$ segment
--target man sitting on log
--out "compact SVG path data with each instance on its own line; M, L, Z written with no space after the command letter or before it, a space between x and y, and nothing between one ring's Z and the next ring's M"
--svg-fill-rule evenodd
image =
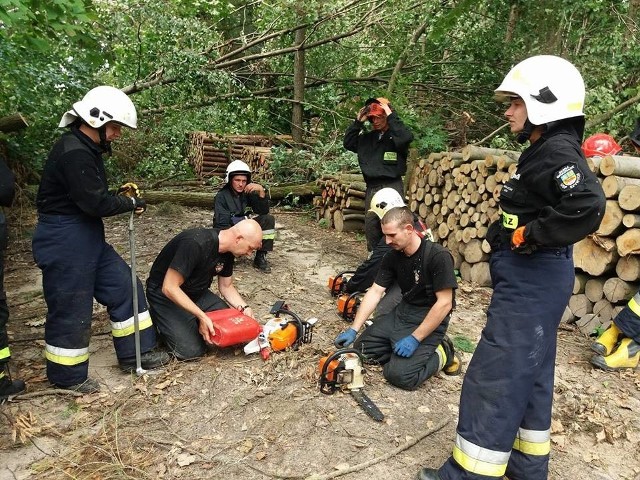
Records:
M367 259L357 267L355 272L344 285L344 292L351 294L358 292L363 292L373 285L382 260L386 253L392 250L383 235ZM375 214L378 225L386 213L393 208L406 206L403 200L397 191L392 188L382 188L372 198L369 211ZM402 295L399 286L396 281L386 292L376 309L376 314L380 315L388 312L399 303ZM422 238L426 238L433 242L433 236L430 229L414 214L414 220L413 225L416 233Z
M413 134L403 123L386 98L369 98L358 112L355 121L347 128L343 141L344 148L357 154L359 163L366 185L365 205L369 205L374 194L379 190L386 187L394 188L401 195L404 189L402 179L405 173L409 146L413 138ZM368 251L372 251L382 236L377 219L374 214L366 214L365 219L365 233ZM366 119L371 123L373 130L368 132L362 132Z
M253 265L262 272L271 273L271 268L266 258L267 252L272 251L275 234L275 218L269 214L269 202L264 187L256 183L251 183L251 170L245 162L236 160L229 164L226 170L226 185L215 195L213 226L219 229L227 229L241 221L250 218L255 219L262 229L262 246L256 253Z
M408 390L414 390L429 378L441 370L450 375L458 375L461 370L461 359L455 354L452 342L445 336L454 302L454 291L457 287L452 257L449 251L440 245L418 235L413 224L413 213L406 207L396 207L389 210L381 219L381 227L387 242L392 249L382 260L376 279L363 298L351 327L337 336L334 342L336 347L347 347L352 344L369 360L382 364L384 377L393 385ZM356 334L377 306L386 290L397 282L402 292L402 298L399 304L388 313L375 316L373 323L365 329L356 341Z
M246 220L226 230L203 228L188 229L175 236L161 251L152 265L147 283L147 297L152 318L159 334L173 355L182 360L191 359L205 355L209 340L216 334L212 322L205 312L233 307L251 317L255 316L234 286L232 276L235 256L249 255L261 247L262 232L258 223L253 220ZM214 276L218 276L218 290L223 299L209 290Z

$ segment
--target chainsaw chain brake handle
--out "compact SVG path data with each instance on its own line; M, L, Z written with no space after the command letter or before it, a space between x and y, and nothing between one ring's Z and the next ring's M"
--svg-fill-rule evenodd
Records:
M312 339L313 324L302 320L298 315L291 311L283 300L279 300L274 303L269 313L273 314L277 318L281 318L280 314L289 315L292 319L281 323L283 329L290 323L295 325L297 331L296 340L291 347L295 350L303 343L310 343Z
M364 364L364 360L361 352L353 348L343 348L329 355L324 361L322 365L319 380L321 393L329 395L333 394L340 388L340 384L338 380L338 375L343 368L344 370L344 362L340 360L343 355L350 353L356 354L360 360L360 365ZM332 362L334 366L332 369Z

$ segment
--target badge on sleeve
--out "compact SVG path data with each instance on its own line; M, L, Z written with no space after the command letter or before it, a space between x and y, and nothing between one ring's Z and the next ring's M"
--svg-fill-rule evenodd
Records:
M555 179L561 191L565 192L571 190L577 186L577 185L581 184L584 176L576 164L567 164L557 171L555 175Z
M217 263L215 267L215 272L216 274L220 273L223 269L224 267L224 263Z

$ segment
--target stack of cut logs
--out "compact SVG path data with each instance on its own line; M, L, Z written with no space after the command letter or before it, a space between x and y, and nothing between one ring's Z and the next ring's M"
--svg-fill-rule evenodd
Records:
M362 174L349 174L345 173L332 176L324 176L316 181L317 185L321 188L321 195L314 197L313 201L318 219L325 219L329 227L333 227L340 232L360 231L364 230L365 204L365 195L366 187Z
M408 185L409 207L428 223L437 239L451 251L462 278L486 286L491 286L488 264L489 245L484 238L489 224L499 217L497 200L501 189L515 169L519 153L468 146L460 152L434 153L417 163ZM598 174L607 198L606 211L598 231L575 245L574 256L576 279L572 296L565 312L564 320L575 323L588 335L598 328L606 328L615 315L637 291L640 284L640 159L636 157L610 156L599 159L588 159L590 167Z
M596 233L577 243L574 247L574 260L577 270L573 294L565 314L566 320L575 320L580 329L588 334L599 328L606 328L612 319L638 290L640 280L640 158L629 156L607 156L601 159L595 158L588 159L591 169L599 175L607 199L606 210L599 228Z
M498 218L498 199L501 188L516 168L519 152L468 146L460 152L431 153L427 159L419 159L408 182L408 199L411 210L417 213L429 226L437 240L451 251L455 264L463 279L485 286L490 286L488 258L489 246L484 240L489 224Z
M254 174L255 181L262 181L269 180L273 174L269 171L269 158L271 154L271 147L278 145L290 145L293 137L286 135L269 136L257 135L219 135L214 133L200 132L189 133L187 154L189 162L194 168L196 175L203 176L224 175L227 165L234 160L241 160L248 164Z

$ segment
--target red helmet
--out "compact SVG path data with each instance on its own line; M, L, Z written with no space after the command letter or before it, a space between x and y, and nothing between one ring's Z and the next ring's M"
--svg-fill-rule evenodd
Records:
M586 157L601 157L609 155L615 155L621 152L622 148L610 135L602 133L597 133L586 139L582 145L582 149Z

